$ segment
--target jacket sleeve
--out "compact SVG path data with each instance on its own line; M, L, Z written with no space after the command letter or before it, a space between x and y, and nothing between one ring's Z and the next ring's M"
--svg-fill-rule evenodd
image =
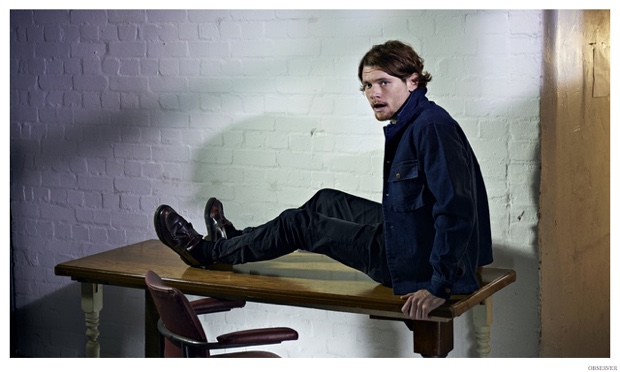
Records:
M429 292L440 298L449 298L456 279L462 272L460 262L467 249L474 225L475 205L472 155L469 145L457 123L448 116L443 120L424 120L418 123L415 139L419 159L426 177L427 184L436 201L432 208L435 230L435 235L430 260L433 271Z

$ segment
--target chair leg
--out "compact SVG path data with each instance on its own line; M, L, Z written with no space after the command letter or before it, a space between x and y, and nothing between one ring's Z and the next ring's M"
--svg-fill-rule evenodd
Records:
M159 315L151 295L146 289L145 292L145 357L150 358L157 358L163 356L164 344L164 340L157 328L157 323L159 319Z

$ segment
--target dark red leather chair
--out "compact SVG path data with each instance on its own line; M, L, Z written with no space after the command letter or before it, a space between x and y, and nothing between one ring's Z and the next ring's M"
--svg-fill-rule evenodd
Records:
M148 271L145 276L145 281L160 316L158 323L158 328L164 340L162 344L164 357L222 357L251 358L280 357L273 353L265 351L245 351L211 355L210 350L227 349L282 343L280 342L298 339L298 333L293 329L282 327L275 327L240 331L229 333L216 337L217 342L210 342L207 338L201 323L197 315L227 311L245 306L245 301L229 301L212 298L206 298L190 302L184 294L178 289L165 285L161 277L152 271Z

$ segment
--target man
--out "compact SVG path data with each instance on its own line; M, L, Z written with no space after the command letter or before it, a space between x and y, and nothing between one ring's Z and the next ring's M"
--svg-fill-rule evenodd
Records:
M461 128L447 112L426 98L426 85L432 78L424 69L423 59L408 45L399 41L388 41L369 50L359 63L358 78L377 120L390 122L384 127L385 147L382 204L334 190L322 189L301 207L284 211L281 215L261 226L240 231L225 217L222 202L212 197L204 209L208 241L169 206L161 205L155 213L155 226L159 239L178 253L187 264L196 267L206 267L215 262L233 264L272 259L299 249L324 254L364 273L376 281L389 287L405 301L401 311L411 319L427 319L429 312L441 305L453 294L472 292L479 288L477 268L492 262L491 236L487 195L477 160Z

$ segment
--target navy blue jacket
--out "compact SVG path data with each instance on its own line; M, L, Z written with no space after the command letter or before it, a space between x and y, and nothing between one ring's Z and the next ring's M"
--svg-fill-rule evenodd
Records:
M383 210L385 226L385 238L387 258L395 294L404 294L426 289L435 296L447 299L452 294L473 292L479 288L477 268L493 262L488 202L486 191L478 162L463 131L455 120L442 108L427 99L425 87L414 90L397 115L397 121L384 127L385 139Z

